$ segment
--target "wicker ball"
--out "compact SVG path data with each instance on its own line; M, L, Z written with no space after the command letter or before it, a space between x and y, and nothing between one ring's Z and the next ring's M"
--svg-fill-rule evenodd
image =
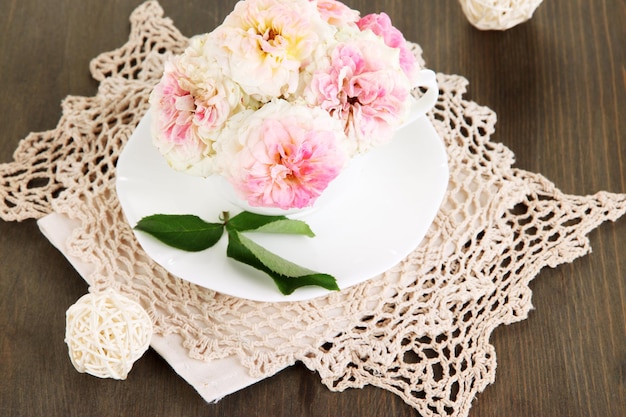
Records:
M152 334L152 322L145 310L137 303L111 289L100 292L88 294L82 297L66 311L66 332L65 341L68 346L70 359L75 368L82 373L87 373L100 378L111 378L122 380L126 378L135 361L140 358L148 348Z
M530 19L537 7L541 4L543 0L459 0L461 4L463 11L470 23L480 30L505 30L524 22Z

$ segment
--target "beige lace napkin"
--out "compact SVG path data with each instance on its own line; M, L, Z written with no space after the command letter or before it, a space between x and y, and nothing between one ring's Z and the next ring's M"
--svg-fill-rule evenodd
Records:
M514 154L503 145L489 141L497 119L493 111L462 98L468 81L459 76L439 74L440 100L429 116L446 145L451 176L446 198L423 243L400 264L366 283L312 301L288 303L263 303L234 298L210 291L173 277L143 254L121 212L114 187L116 157L146 110L148 94L159 78L165 54L181 52L187 42L155 2L147 2L132 13L130 40L120 48L93 59L91 72L101 85L95 97L68 97L63 103L63 114L55 130L28 135L16 150L14 162L0 166L0 216L6 220L40 218L52 212L65 216L76 225L64 245L68 256L90 266L88 281L95 287L113 287L141 303L152 318L157 335L179 341L190 359L215 363L229 359L246 369L251 380L267 377L299 361L318 373L329 389L338 391L370 384L394 392L424 416L466 416L477 393L495 380L496 356L488 337L497 326L523 320L531 307L529 283L544 266L554 267L589 252L588 232L606 220L615 220L626 212L626 195L602 192L587 197L564 195L542 176L513 168ZM421 56L418 45L414 45L415 54Z

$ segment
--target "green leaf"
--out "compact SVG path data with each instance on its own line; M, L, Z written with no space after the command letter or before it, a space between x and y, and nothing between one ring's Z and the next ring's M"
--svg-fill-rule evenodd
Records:
M209 223L194 215L173 215L157 214L142 218L135 227L135 229L148 233L167 245L183 250L193 252L201 251L211 247L219 241L223 233L224 227L223 223Z
M248 231L283 234L293 234L304 235L310 237L314 237L315 235L308 225L304 221L290 219L284 216L269 216L252 213L244 211L227 221L226 225L227 229L236 230L240 232Z
M272 222L287 219L285 216L268 216L244 211L227 220L227 228L233 229L241 232L253 230Z
M251 231L252 232L259 232L279 234L292 234L303 235L309 237L314 237L315 235L309 226L304 222L299 220L287 219L279 220L269 223Z
M232 258L240 262L244 263L268 274L273 280L282 294L288 295L298 288L311 285L319 286L329 290L339 290L336 280L333 276L313 271L295 264L267 250L241 234L238 230L231 229L227 229L229 240L227 250L227 255Z

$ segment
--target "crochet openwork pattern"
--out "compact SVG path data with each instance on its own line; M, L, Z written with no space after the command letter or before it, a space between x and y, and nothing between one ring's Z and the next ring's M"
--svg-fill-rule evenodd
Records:
M571 261L591 250L586 234L602 222L619 218L626 210L626 196L604 192L584 197L563 194L543 176L513 168L514 154L503 145L489 141L497 119L492 110L462 98L468 82L460 76L439 74L440 99L429 117L447 147L451 180L442 207L423 242L403 262L376 278L346 290L310 301L287 303L262 303L226 296L173 277L144 254L123 216L115 192L115 163L121 149L148 108L148 95L158 80L166 54L181 52L188 41L173 25L156 2L147 2L132 13L130 40L120 48L94 58L90 71L101 84L96 97L68 97L63 104L63 114L55 130L28 135L16 150L14 162L0 166L0 216L8 221L40 217L51 212L63 213L81 223L67 243L69 254L93 265L95 272L88 278L94 289L113 288L138 300L151 316L156 334L178 333L191 357L206 360L235 356L254 376L269 376L299 360L318 373L328 388L337 391L369 384L394 392L424 416L466 416L477 393L495 380L496 356L488 337L497 326L524 320L531 306L529 283L543 267ZM421 58L420 48L414 44L414 52Z
M543 0L459 0L463 11L469 22L477 28L483 30L505 30L524 22L530 19L537 7L541 4Z

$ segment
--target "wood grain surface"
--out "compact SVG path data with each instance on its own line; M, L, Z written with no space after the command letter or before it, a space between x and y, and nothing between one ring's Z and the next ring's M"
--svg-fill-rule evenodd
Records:
M347 4L365 13L386 11L409 40L421 43L428 66L438 72L464 75L470 82L467 97L498 112L498 122L493 140L506 144L517 155L516 167L544 174L567 194L592 194L600 190L626 193L626 0L545 0L531 21L504 32L481 32L470 26L456 0L346 0ZM63 256L41 235L34 221L0 224L0 416L417 416L417 412L390 393L371 387L339 393L328 392L317 376L299 364L215 404L207 404L151 350L136 364L126 382L103 380L77 373L71 365L63 339L65 310L87 291L87 287ZM526 321L498 328L491 338L498 356L497 381L476 398L469 416L626 416L626 219L602 225L590 235L594 253L556 269L545 269L532 284L534 309ZM54 129L61 112L59 103L66 95L95 95L97 84L87 71L90 58L122 45L128 38L128 17L141 0L0 0L0 162L9 162L18 141L32 131ZM232 8L235 1L161 0L160 4L185 36L212 30Z

